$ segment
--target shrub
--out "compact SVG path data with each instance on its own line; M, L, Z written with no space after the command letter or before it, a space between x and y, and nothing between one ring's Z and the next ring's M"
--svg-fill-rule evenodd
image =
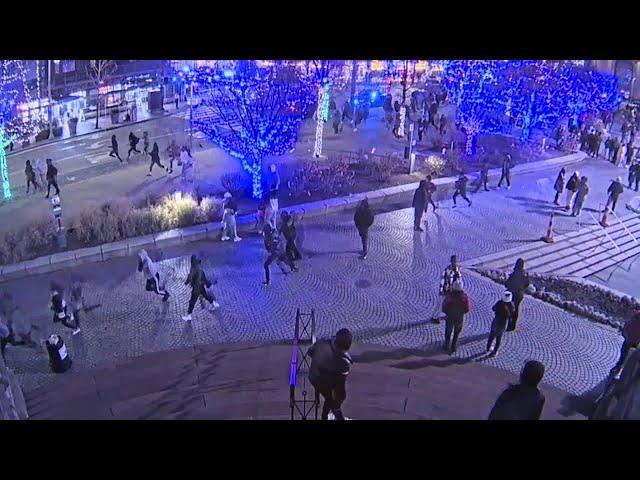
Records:
M240 172L236 172L234 173L225 173L220 177L223 188L227 191L231 193L234 197L238 197L245 192L248 186L247 176Z
M375 160L374 164L375 166L373 171L374 177L378 182L384 182L388 181L391 177L395 168L398 163L397 157L390 155L379 157Z
M304 195L310 195L309 186L309 181L308 170L304 168L298 168L294 173L289 179L287 183L291 196L298 197Z
M153 208L154 216L158 221L162 229L172 229L194 224L196 218L198 206L197 202L190 194L178 196L174 195L169 195L163 198L160 203Z

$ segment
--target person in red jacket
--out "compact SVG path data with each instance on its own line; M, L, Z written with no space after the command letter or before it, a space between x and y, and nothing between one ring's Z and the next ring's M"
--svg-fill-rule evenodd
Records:
M622 332L624 337L624 341L621 348L620 356L618 361L611 371L612 374L616 374L622 366L631 348L637 348L640 343L640 311L637 311L631 321L625 323Z
M445 340L444 348L450 355L455 353L458 339L463 327L464 315L470 312L470 301L468 296L463 290L461 281L455 281L451 290L445 296L443 301L442 310L446 317ZM451 338L453 332L453 339Z

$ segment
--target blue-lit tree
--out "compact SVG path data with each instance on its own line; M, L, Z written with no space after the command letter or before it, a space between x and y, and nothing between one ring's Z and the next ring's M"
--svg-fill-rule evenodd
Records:
M296 142L301 121L305 118L308 107L314 100L315 93L313 83L301 79L295 68L286 66L279 62L273 68L259 69L254 62L238 62L235 70L216 72L209 69L201 69L190 74L189 80L197 83L199 95L201 100L193 119L194 126L224 150L241 160L243 167L252 177L252 194L254 198L262 198L262 178L263 158L272 155L281 155L291 150Z

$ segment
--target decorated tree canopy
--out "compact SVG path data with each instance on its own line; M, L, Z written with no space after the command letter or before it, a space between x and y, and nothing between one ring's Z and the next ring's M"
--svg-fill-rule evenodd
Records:
M241 160L243 167L252 177L252 193L254 198L262 197L262 158L271 155L282 155L293 148L297 140L300 123L306 115L308 106L313 102L316 93L313 84L301 78L294 68L277 63L273 68L259 69L254 62L238 62L235 70L215 71L208 69L201 69L190 73L189 80L196 84L201 102L194 115L194 126L227 152Z

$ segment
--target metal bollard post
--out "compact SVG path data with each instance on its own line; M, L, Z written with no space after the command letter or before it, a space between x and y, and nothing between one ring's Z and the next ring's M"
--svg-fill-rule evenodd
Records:
M66 232L62 223L62 211L60 199L58 195L54 195L51 200L54 220L54 227L58 249L63 250L67 248Z

